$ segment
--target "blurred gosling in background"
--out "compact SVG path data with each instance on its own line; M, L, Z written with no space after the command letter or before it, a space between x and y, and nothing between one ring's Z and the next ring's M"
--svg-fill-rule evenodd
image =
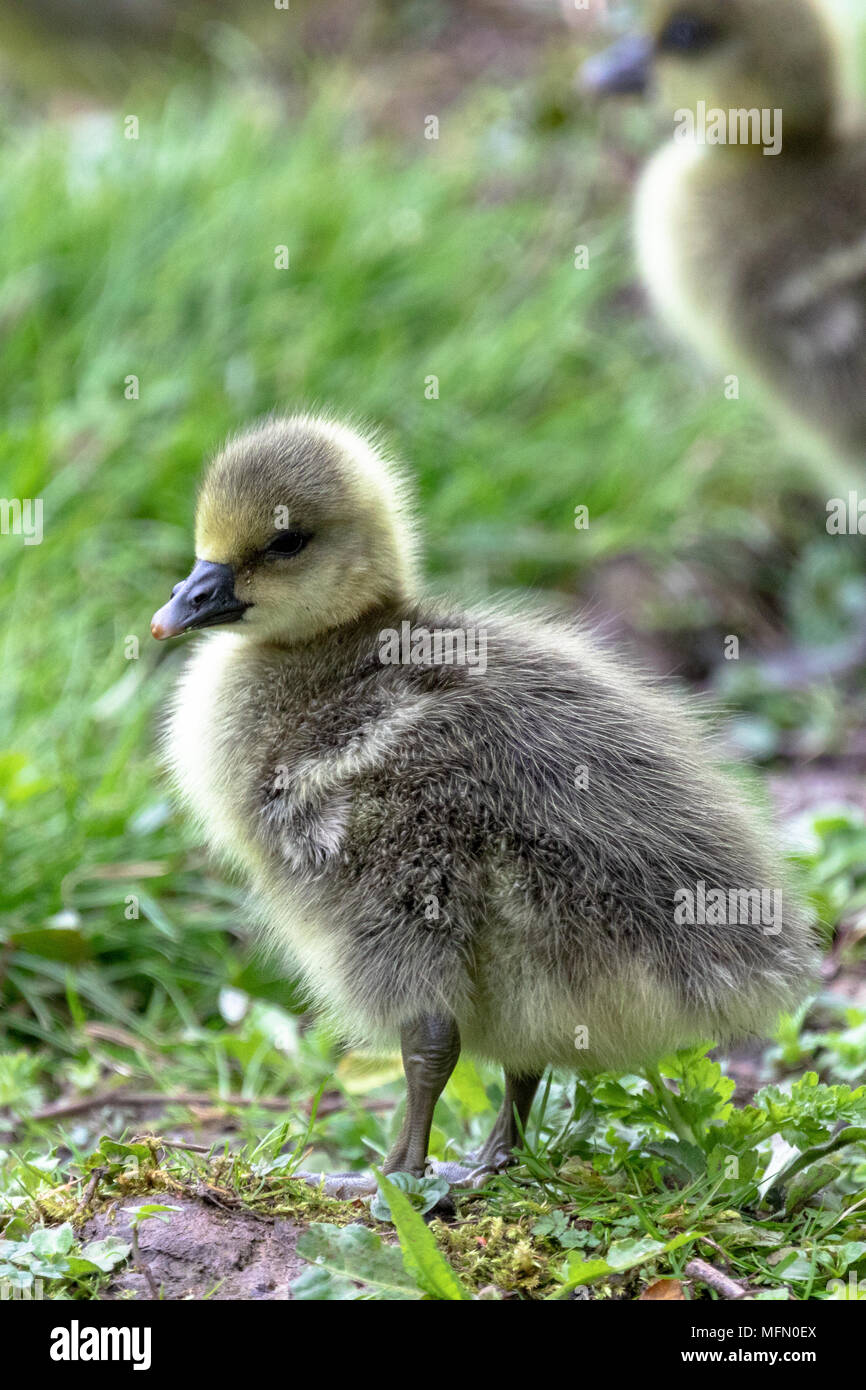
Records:
M650 0L648 37L627 39L584 65L584 85L596 93L642 92L649 82L674 133L643 173L636 204L636 240L641 271L654 305L672 330L724 375L743 373L743 390L754 382L769 407L785 420L810 454L824 460L827 483L858 480L866 466L866 133L844 129L841 44L823 8L811 0ZM725 133L729 143L711 143Z

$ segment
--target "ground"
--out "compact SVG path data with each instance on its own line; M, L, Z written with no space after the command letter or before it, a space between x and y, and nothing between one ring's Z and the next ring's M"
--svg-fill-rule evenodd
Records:
M302 1227L287 1219L256 1218L246 1213L224 1210L214 1201L179 1199L171 1222L149 1221L143 1226L140 1239L141 1256L164 1299L274 1300L291 1298L290 1285L307 1266L296 1253L297 1236ZM111 1208L86 1222L81 1233L83 1240L103 1239L111 1235L131 1241L132 1230L128 1216ZM101 1299L151 1296L146 1278L132 1265L111 1278L101 1291Z

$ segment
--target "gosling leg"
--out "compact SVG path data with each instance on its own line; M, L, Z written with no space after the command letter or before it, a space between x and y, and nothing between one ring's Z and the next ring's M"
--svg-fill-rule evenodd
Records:
M460 1053L460 1037L455 1021L444 1017L432 1015L423 1016L402 1030L401 1043L407 1090L406 1114L401 1130L383 1165L385 1174L401 1170L420 1178L426 1170L429 1141L435 1105L455 1067Z
M498 1170L512 1162L512 1151L521 1141L515 1111L521 1128L525 1129L535 1095L541 1080L541 1076L515 1076L506 1072L505 1081L505 1093L501 1108L487 1141L474 1159L479 1166L486 1166Z
M402 1030L401 1042L407 1093L406 1115L399 1135L382 1166L385 1173L403 1171L421 1177L426 1170L429 1139L435 1105L457 1062L460 1051L459 1031L453 1020L439 1016L423 1016ZM339 1200L351 1200L377 1191L377 1184L373 1175L364 1173L334 1173L325 1175L298 1171L294 1177L322 1190L329 1196Z
M431 1167L435 1173L444 1177L455 1187L477 1188L483 1186L489 1177L513 1162L512 1150L521 1141L515 1111L524 1131L541 1076L519 1076L505 1073L505 1093L500 1111L487 1140L479 1152L469 1156L466 1165L451 1161L431 1161Z

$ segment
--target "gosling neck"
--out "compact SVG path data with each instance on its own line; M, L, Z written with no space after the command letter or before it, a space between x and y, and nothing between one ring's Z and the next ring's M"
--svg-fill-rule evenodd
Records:
M415 603L400 591L386 597L371 603L360 612L341 622L309 629L299 628L296 621L288 619L284 628L276 626L271 630L258 632L253 628L243 632L243 624L237 629L238 635L253 646L278 650L303 659L305 654L315 653L324 646L333 647L349 646L375 636L384 629L399 627L400 622L414 611Z

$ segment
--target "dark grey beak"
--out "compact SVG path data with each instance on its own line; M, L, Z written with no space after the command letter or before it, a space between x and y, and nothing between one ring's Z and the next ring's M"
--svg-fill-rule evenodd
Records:
M152 617L151 632L154 637L161 640L194 629L238 621L249 606L236 598L234 587L235 574L231 566L203 560L197 560L189 576L173 589L171 599Z
M637 35L624 38L586 62L581 69L580 84L587 93L599 96L614 95L643 94L649 86L653 52L653 42L648 36Z

